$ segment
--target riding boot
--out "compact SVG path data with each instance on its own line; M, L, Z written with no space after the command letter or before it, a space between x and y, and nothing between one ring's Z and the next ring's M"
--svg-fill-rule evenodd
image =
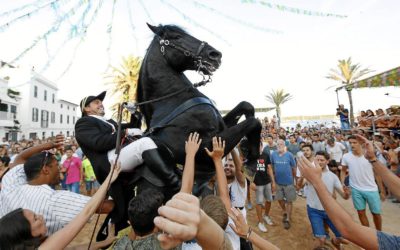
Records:
M157 176L163 181L165 185L170 187L174 193L179 192L179 190L181 186L181 182L179 178L172 168L166 164L159 153L157 148L153 149L147 150L142 153L142 157L147 167Z

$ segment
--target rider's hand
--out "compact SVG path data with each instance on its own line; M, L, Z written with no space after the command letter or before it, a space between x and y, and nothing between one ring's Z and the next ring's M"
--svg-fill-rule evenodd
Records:
M199 134L196 132L192 133L190 133L190 134L187 141L185 143L185 149L186 155L194 156L197 152L202 141L202 139L199 139Z
M65 145L64 144L65 139L63 134L59 134L57 135L56 135L55 139L54 139L52 148L60 149L61 148Z
M213 143L213 151L210 152L206 147L205 149L207 153L214 161L217 160L221 160L224 154L225 145L225 141L220 137L213 137L212 141Z

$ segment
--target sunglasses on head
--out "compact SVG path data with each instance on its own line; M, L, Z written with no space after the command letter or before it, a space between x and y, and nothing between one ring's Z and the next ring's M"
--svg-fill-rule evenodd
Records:
M52 152L48 151L44 151L41 153L45 153L45 156L43 160L41 165L44 166L48 164L49 163L48 161L50 157L54 155Z

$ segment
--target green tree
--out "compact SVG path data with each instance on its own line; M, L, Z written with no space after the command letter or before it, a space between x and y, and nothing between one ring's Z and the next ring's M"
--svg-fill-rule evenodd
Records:
M347 60L343 59L344 60L338 60L337 68L330 69L329 73L326 77L333 80L338 81L343 85L347 92L350 106L350 112L349 110L350 118L350 124L352 128L354 124L353 102L352 95L352 91L354 83L362 77L369 73L373 71L367 68L361 68L361 65L359 63L353 64L350 56Z
M282 105L292 99L294 97L289 93L284 93L286 92L282 89L277 89L279 90L272 90L266 97L267 101L274 105L276 110L276 114L278 119L278 125L280 128L281 120L281 105Z
M131 102L136 100L137 91L137 86L139 74L141 63L141 59L130 54L127 58L123 57L122 62L119 68L111 66L111 73L105 77L111 80L106 83L112 85L111 90L111 95L116 95L119 97L115 99L115 103L110 107L113 112L113 118L117 118L118 110L119 105L123 102ZM125 109L123 112L123 120L128 122L130 117L130 113Z

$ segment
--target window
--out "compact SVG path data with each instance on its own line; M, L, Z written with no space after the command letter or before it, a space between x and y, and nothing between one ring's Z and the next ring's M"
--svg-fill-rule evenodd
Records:
M38 88L35 84L34 89L34 97L37 98L38 94Z
M74 115L73 118L73 124L75 124L76 117Z
M8 112L8 105L3 103L0 103L0 111L4 112Z
M49 122L54 123L55 123L55 112L51 112L51 121Z
M42 132L42 140L45 140L46 136L46 132Z
M60 114L60 124L64 123L63 122L63 116L64 115Z
M67 136L68 138L70 136L70 132L68 130L66 134Z
M60 107L61 108L63 108L63 104L61 102Z
M69 104L67 107L68 111L69 109Z
M73 111L75 111L75 107L73 107Z
M16 119L17 107L14 105L10 105L10 111L12 114L13 119Z
M41 128L48 128L48 120L49 112L45 110L41 110Z
M67 115L67 124L69 124L69 115Z
M47 90L44 90L44 101L47 101Z
M38 122L38 109L36 108L32 108L32 122Z
M52 97L52 102L54 105L55 101L55 94L53 92Z
M52 130L51 134L51 137L54 137L54 132Z
M29 133L29 139L36 139L37 137L37 133Z

